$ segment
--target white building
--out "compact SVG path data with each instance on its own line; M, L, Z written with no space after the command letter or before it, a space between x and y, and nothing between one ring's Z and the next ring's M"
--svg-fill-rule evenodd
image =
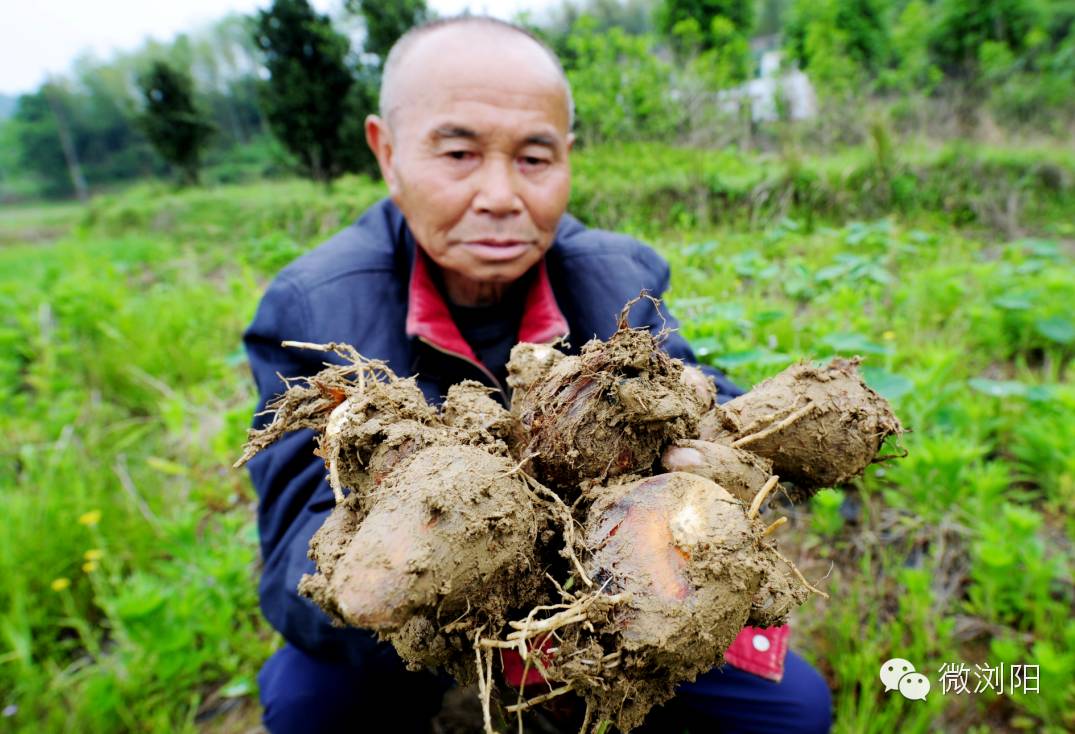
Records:
M735 114L744 98L750 99L752 118L755 122L769 122L779 120L778 99L782 98L787 106L787 115L792 120L801 120L815 117L817 113L817 101L814 89L807 76L797 68L783 69L782 51L770 50L761 55L759 76L735 88L718 93L717 97L721 110Z

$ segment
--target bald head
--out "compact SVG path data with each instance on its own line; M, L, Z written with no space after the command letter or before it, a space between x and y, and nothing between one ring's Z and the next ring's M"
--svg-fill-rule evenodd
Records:
M439 269L448 298L460 305L496 303L507 288L537 265L553 242L570 195L570 154L573 144L570 92L562 69L552 53L524 30L487 18L461 18L420 26L400 39L386 58L380 101L381 114L366 116L365 134L392 197L420 248Z
M563 97L568 131L574 126L574 106L569 84L559 61L551 49L527 30L513 24L486 16L461 16L437 20L412 28L395 43L385 60L379 99L380 117L391 123L418 98L443 88L443 83L466 76L473 78L476 70L486 75L492 84L522 77L538 83L546 82Z

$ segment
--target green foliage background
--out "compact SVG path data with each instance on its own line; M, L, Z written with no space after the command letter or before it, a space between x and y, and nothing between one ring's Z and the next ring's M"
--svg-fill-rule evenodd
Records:
M809 508L783 508L793 521L782 542L813 580L823 577L832 600L813 599L796 617L793 644L820 668L834 689L838 731L1064 730L1072 725L1075 671L1072 571L1075 399L1070 376L1075 355L1074 158L1056 150L950 148L901 159L895 169L914 180L891 199L871 149L853 149L842 156L786 160L640 144L587 149L576 157L572 210L589 223L626 230L656 245L673 265L671 305L700 356L749 386L797 359L862 354L866 379L890 399L912 432L904 439L908 458L873 467L862 482L820 495ZM6 529L0 541L0 636L0 703L18 709L2 725L16 731L234 731L257 720L255 671L279 642L257 611L255 500L244 473L231 470L255 401L239 339L265 284L283 265L345 224L384 193L380 183L348 177L330 192L298 180L175 192L153 184L95 200L88 209L61 204L2 210L0 224L1 425L11 440L0 447L0 506ZM1040 694L931 695L925 704L885 696L874 680L881 660L903 656L932 671L947 662L1039 664ZM1028 198L1021 227L1035 236L1005 237L990 221L989 195L1003 202L1014 189ZM995 194L977 185L984 177L996 182Z
M811 78L818 100L817 115L797 123L795 134L816 153L863 143L870 118L880 115L901 138L1070 141L1075 124L1075 13L1063 0L564 0L554 9L517 18L556 50L574 87L578 110L576 132L582 145L611 141L654 140L764 152L784 148L780 125L751 118L748 101L735 86L757 75L764 52L779 49ZM194 80L195 105L217 132L203 161L208 182L253 180L296 173L326 181L344 173L376 172L365 146L361 121L376 108L381 64L393 41L414 23L433 16L424 0L388 4L351 0L331 18L315 13L306 0L277 0L257 17L230 16L193 33L103 60L81 57L70 72L17 99L11 118L0 117L0 201L76 194L70 162L62 149L60 130L69 130L73 152L90 191L103 191L127 181L168 176L167 161L153 150L140 124L145 104L132 90L153 64L163 63ZM782 122L790 114L785 99L776 102Z
M833 598L812 600L795 618L793 644L821 670L834 692L837 732L1075 730L1075 521L1075 392L1071 383L1075 339L1075 153L1069 144L1075 112L1075 12L1058 0L767 0L757 3L589 0L527 21L561 56L578 105L571 210L589 224L628 232L653 244L673 263L671 305L699 356L749 386L801 358L862 355L864 375L913 430L904 439L907 458L874 466L860 482L820 493L807 507L788 507L782 546ZM379 181L347 174L329 189L291 176L313 169L276 137L259 81L265 63L250 18L232 17L198 33L101 62L82 59L70 74L20 98L10 118L0 122L0 200L0 251L0 503L0 732L233 732L257 724L256 669L280 642L257 610L256 500L244 473L231 470L256 401L239 339L267 282L281 267L349 222L385 193ZM360 121L375 105L383 52L407 22L356 0L347 13L319 26L337 69L337 173L368 168ZM143 112L129 82L161 58L195 80L195 100L217 130L203 161L203 188L176 189L136 121ZM884 695L876 677L881 662L896 655L934 673L947 663L1040 665L1039 693L931 694L925 703ZM760 47L777 45L797 59L817 87L820 114L808 121L753 121L719 95L753 71ZM93 198L88 205L41 200L72 195L70 164L59 143L66 128ZM375 35L368 46L355 41L365 23ZM421 16L425 4L409 1L403 9ZM297 84L310 69L290 66Z

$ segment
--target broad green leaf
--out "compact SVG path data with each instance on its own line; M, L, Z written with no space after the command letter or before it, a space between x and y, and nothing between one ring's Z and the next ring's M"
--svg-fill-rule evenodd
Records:
M864 336L856 333L839 332L826 335L819 342L839 354L849 355L860 354L869 354L886 355L891 353L891 348L871 341Z
M1003 381L984 378L972 378L968 383L972 389L991 396L1003 398L1008 397L1026 397L1028 392L1028 386L1022 383L1015 381Z
M786 354L756 348L743 351L726 353L712 357L712 361L722 368L730 369L750 365L766 366L771 365L784 365L790 363L794 358Z
M915 383L911 380L878 367L864 366L860 368L867 385L889 400L897 400L915 389Z
M1039 320L1035 322L1035 328L1042 335L1054 342L1065 345L1075 343L1075 324L1070 319L1060 316L1054 316L1049 318Z
M997 307L1006 310L1027 310L1033 307L1033 302L1028 296L1017 294L1010 294L993 299L992 303Z

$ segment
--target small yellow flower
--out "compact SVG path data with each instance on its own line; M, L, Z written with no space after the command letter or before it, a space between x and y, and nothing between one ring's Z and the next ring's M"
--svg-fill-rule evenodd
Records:
M82 566L82 570L88 574L94 572L98 567L98 563L92 560L85 562Z
M895 331L889 330L884 332L882 336L885 341L890 341L895 340L896 336Z
M94 562L98 561L103 557L104 553L102 549L96 548L95 548L84 551L84 559L87 561Z
M55 592L60 592L66 589L70 586L70 580L64 577L60 577L53 580L50 585L52 590Z
M100 522L102 514L100 510L91 510L81 515L78 519L79 524L87 526L95 526Z

